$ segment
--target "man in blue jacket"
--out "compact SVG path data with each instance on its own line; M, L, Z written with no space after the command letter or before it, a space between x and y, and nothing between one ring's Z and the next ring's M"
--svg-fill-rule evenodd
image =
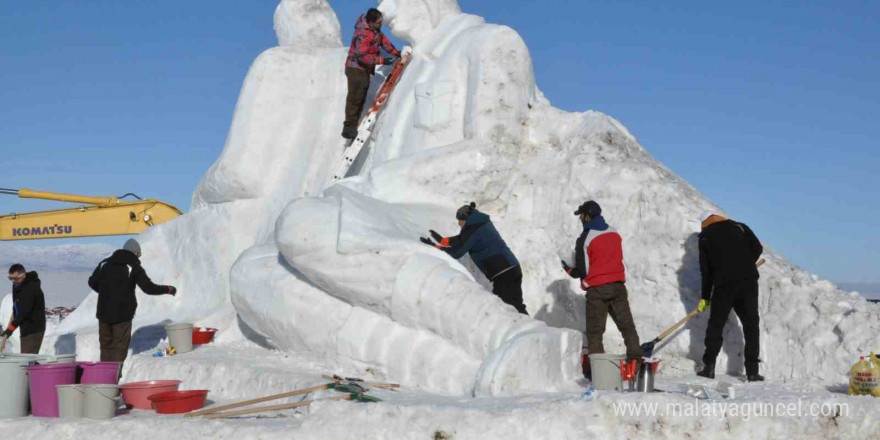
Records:
M456 217L462 229L459 235L452 237L443 237L434 230L430 230L431 235L438 244L425 237L421 237L422 242L444 251L454 258L459 259L467 253L485 276L493 283L493 293L506 303L514 307L519 313L528 315L522 297L522 272L519 262L510 250L490 220L489 216L475 209L476 204L472 202L463 206L456 212Z

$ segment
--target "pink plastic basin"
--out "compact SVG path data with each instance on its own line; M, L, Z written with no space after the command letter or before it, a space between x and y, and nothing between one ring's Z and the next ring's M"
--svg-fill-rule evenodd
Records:
M151 410L153 407L149 397L156 394L172 391L177 391L182 381L178 380L152 380L147 381L128 383L119 386L127 407L137 409Z

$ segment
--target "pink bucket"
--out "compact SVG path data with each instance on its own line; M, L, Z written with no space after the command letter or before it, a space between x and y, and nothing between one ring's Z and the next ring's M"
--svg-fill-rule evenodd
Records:
M77 363L64 363L62 364L53 364L37 365L26 367L29 379L29 390L32 414L38 417L59 417L58 398L56 385L70 385L75 383Z
M112 385L118 383L119 373L119 368L120 364L117 362L80 362L79 365L82 370L82 374L79 383L84 384L107 384Z

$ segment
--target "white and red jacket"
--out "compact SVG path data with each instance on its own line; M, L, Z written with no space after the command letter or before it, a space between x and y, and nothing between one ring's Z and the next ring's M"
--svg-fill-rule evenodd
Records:
M581 287L584 291L589 288L615 282L625 282L625 269L623 261L622 238L615 230L607 225L602 217L598 216L585 224L584 233L577 239L575 250L576 261L575 266L568 271L570 276L581 279Z

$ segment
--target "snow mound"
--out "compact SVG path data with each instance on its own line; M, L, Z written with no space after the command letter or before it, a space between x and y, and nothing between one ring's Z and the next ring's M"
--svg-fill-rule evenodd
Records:
M696 307L700 288L696 241L699 212L719 208L649 155L621 123L599 112L569 113L553 108L536 87L528 49L516 31L461 12L455 0L381 1L391 32L413 44L413 58L378 121L372 137L346 179L327 189L329 172L345 146L339 135L346 90L339 24L326 0L283 0L275 13L280 44L259 56L245 79L225 148L198 185L189 214L142 234L145 266L155 281L180 286L177 298L142 298L135 327L147 328L171 320L227 327L226 338L253 339L282 350L314 352L342 366L352 375L395 380L428 391L451 394L501 394L561 390L575 383L586 305L578 284L559 269L559 259L569 259L581 225L571 212L586 199L598 200L606 219L622 234L632 310L641 339L648 341ZM768 250L760 284L762 373L774 379L809 378L828 384L842 383L852 360L875 346L880 308L803 272ZM521 317L489 292L489 283L466 257L457 262L417 241L430 227L447 236L456 233L455 208L472 200L488 214L522 264L524 299L532 318ZM669 372L689 372L701 357L707 316L700 316L658 349ZM74 338L78 349L94 350L94 297L90 297L58 328L55 349L70 349ZM742 335L735 318L731 318L718 364L734 375L742 371ZM623 353L622 340L610 321L605 350Z

